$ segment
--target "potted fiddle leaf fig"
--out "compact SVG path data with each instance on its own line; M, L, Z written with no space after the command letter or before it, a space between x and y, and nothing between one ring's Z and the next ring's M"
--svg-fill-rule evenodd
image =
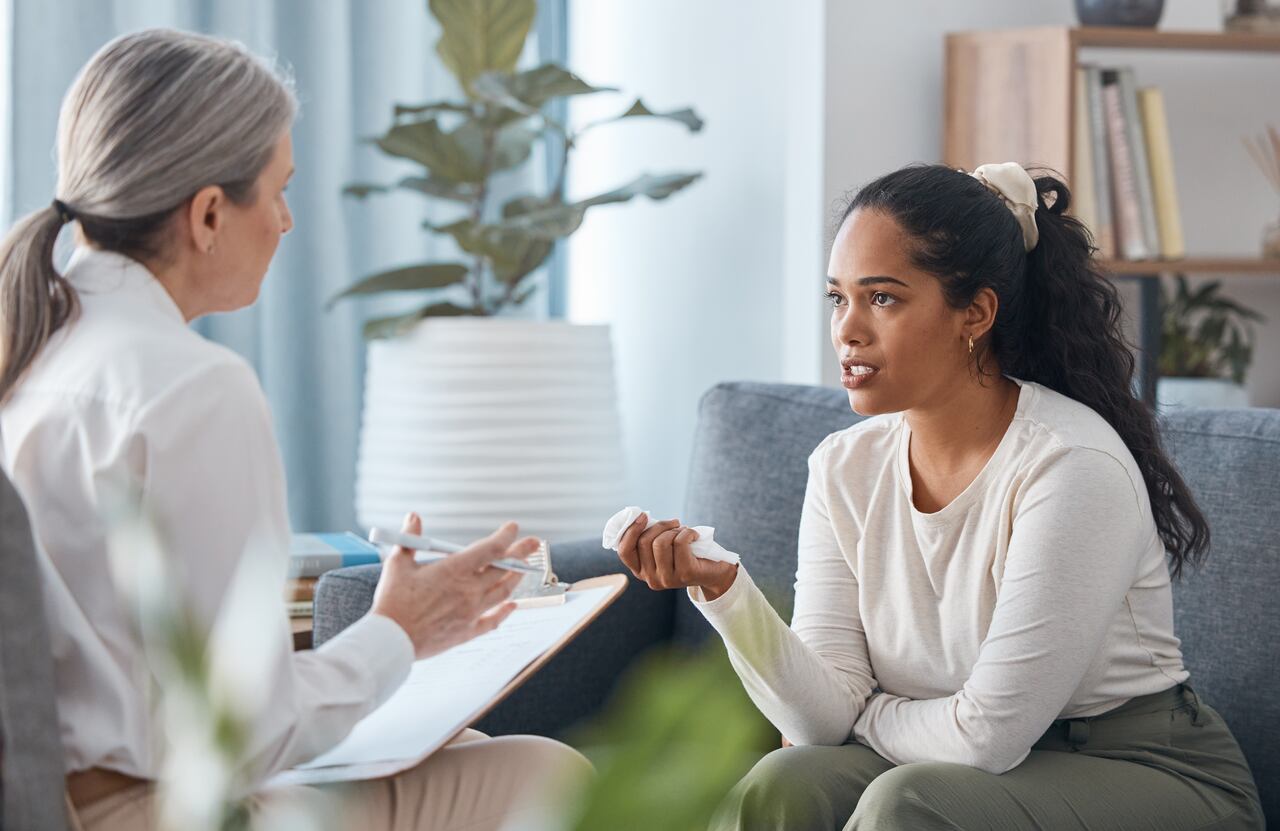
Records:
M465 100L395 106L392 126L373 142L386 154L421 165L422 171L392 184L351 183L344 192L359 199L401 188L457 207L457 218L445 224L426 224L426 231L452 238L466 257L455 260L412 265L368 276L331 299L330 303L350 296L393 291L421 291L425 304L409 313L368 321L364 332L369 339L402 334L423 318L439 316L493 316L531 296L530 277L547 259L555 242L576 232L590 208L625 202L641 195L661 201L697 181L701 173L677 172L641 175L611 191L567 201L564 182L570 154L583 134L606 125L637 118L666 119L697 133L704 123L691 108L655 113L639 99L613 117L571 128L546 113L549 102L572 96L618 91L589 84L565 68L550 63L519 72L514 68L536 13L536 0L430 0L430 9L443 28L437 51L465 94ZM545 194L524 194L496 204L492 177L526 163L535 144L550 133L563 153L558 178Z
M408 509L423 511L437 536L469 539L489 533L500 520L519 518L526 531L553 539L599 534L599 518L616 511L623 482L609 327L511 319L500 314L527 301L534 294L536 274L558 243L579 229L588 210L640 197L663 201L701 178L698 172L643 173L608 191L576 199L566 195L566 176L572 151L585 133L638 119L664 120L696 134L704 124L691 108L657 112L638 98L611 117L574 127L549 113L552 101L617 90L588 83L564 67L550 63L522 70L515 68L536 14L536 0L429 0L429 10L441 26L436 52L457 81L462 98L395 107L390 128L373 141L384 154L413 163L420 169L394 183L351 183L344 193L362 199L395 190L407 190L456 209L451 221L425 224L426 232L453 240L461 256L400 267L364 278L329 301L384 292L415 292L421 300L413 310L367 321L368 368L357 480L357 515L362 525L397 524ZM557 178L542 192L500 196L493 179L526 163L536 142L548 141L561 156ZM525 474L531 481L512 482L512 474Z
M1192 290L1183 275L1177 275L1175 291L1171 297L1162 289L1162 326L1157 399L1161 409L1182 406L1217 407L1243 407L1248 405L1244 380L1253 355L1254 339L1252 324L1265 320L1260 314L1221 295L1221 283L1217 281L1206 283Z

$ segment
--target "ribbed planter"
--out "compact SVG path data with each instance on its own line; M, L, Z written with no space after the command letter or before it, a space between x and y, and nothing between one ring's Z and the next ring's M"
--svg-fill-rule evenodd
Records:
M522 533L557 541L599 536L604 523L622 502L624 473L609 327L485 318L429 318L403 337L369 343L364 407L357 468L356 511L360 523L398 528L407 510L418 511L429 535L462 543L486 535L505 520L519 521Z
M1249 406L1246 388L1229 380L1212 378L1162 377L1157 380L1157 398L1158 410L1165 411L1172 409L1193 407L1206 408L1243 408Z

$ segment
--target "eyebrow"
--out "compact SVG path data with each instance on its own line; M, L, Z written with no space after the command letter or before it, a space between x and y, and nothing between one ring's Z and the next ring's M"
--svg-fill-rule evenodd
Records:
M902 286L905 288L911 288L910 285L896 278L884 275L878 275L859 278L855 283L860 286L867 286L881 284L894 284ZM826 279L827 284L834 285L839 285L836 279L828 275Z

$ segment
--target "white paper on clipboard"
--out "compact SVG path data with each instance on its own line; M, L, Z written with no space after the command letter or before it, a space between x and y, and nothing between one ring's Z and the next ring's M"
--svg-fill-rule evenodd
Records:
M564 604L517 610L497 629L441 654L415 662L406 681L383 705L360 721L342 742L313 760L276 775L266 785L271 786L326 783L386 777L412 767L443 746L487 709L491 701L522 671L577 628L618 592L603 587L568 592Z

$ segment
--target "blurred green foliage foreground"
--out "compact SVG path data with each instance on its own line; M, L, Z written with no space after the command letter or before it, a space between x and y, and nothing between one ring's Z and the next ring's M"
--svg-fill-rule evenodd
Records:
M584 750L596 765L599 776L578 797L579 811L564 827L580 831L692 831L705 829L719 803L761 755L778 746L778 736L751 703L718 640L698 653L661 652L646 656L625 679L603 715L568 738L571 744Z

